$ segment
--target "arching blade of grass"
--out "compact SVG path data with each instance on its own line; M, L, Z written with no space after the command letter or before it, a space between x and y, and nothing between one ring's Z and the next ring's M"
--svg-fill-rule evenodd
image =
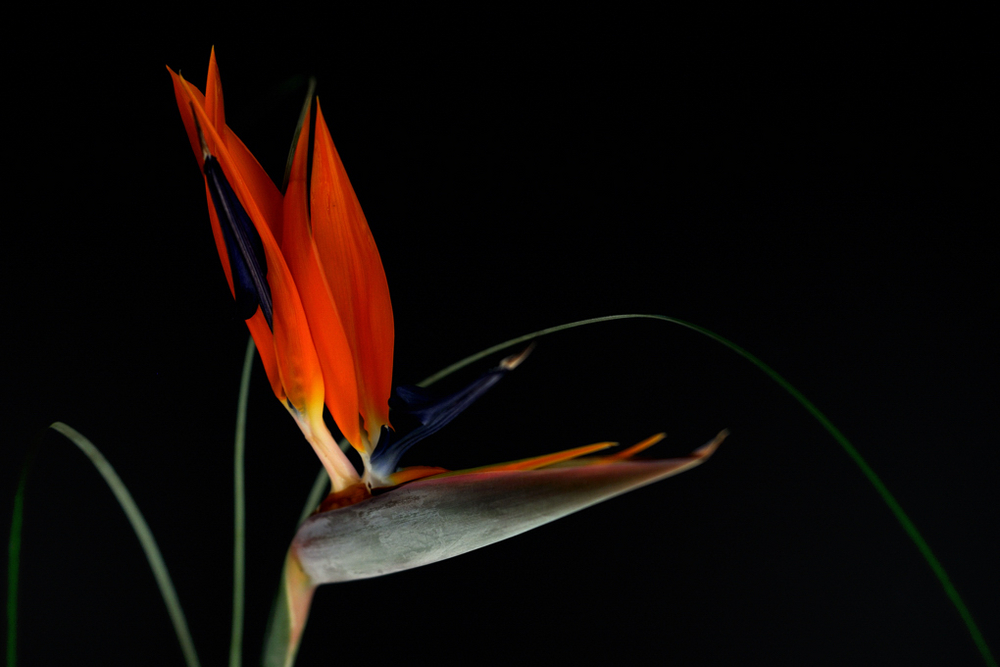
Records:
M487 356L546 335L586 325L626 319L653 319L680 325L706 336L727 347L754 365L782 387L812 415L816 418L859 468L881 497L905 532L914 543L936 577L965 624L970 635L986 664L992 667L998 667L994 658L971 614L942 566L914 524L882 481L857 450L817 407L768 365L741 347L717 334L694 324L666 316L650 314L622 314L577 321L533 332L504 342L467 357L424 379L418 386L426 387Z
M70 440L91 460L110 488L125 513L135 532L145 553L165 603L184 655L188 667L199 667L199 662L187 623L165 564L152 533L130 493L111 465L93 444L79 432L60 422L55 422L49 426ZM24 494L28 469L34 450L33 446L24 465L15 499L11 533L9 545L8 585L8 642L7 661L8 667L16 665L17 601L17 584Z
M229 667L240 667L242 660L242 645L244 625L245 590L245 438L249 385L255 348L252 337L250 337L246 349L240 384L234 442L234 534L232 623Z
M23 500L27 480L27 476L41 437L40 435L30 447L20 472L18 486L15 495L8 550L8 578L7 611L7 640L6 663L7 667L15 667L17 651L16 645L17 639L17 611L21 536L23 519Z

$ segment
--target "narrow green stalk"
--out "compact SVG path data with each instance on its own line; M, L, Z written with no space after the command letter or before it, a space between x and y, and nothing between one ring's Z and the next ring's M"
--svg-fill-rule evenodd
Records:
M22 472L15 498L8 552L8 584L7 607L7 640L6 663L8 667L15 667L16 663L17 617L17 607L19 572L20 540L23 516L23 493L25 482L27 465Z
M242 645L244 626L245 588L245 528L246 524L245 503L245 440L249 386L255 349L252 337L250 337L246 349L240 384L234 442L234 535L232 624L229 667L240 667L242 660Z
M824 427L854 462L879 494L905 532L913 542L931 569L965 624L970 635L986 664L992 667L997 667L997 663L970 612L939 561L915 525L879 477L857 450L815 405L768 365L741 347L719 335L693 324L660 316L654 317L677 323L701 333L726 346L756 366L787 391Z
M582 320L544 329L509 340L462 359L420 382L419 386L426 387L478 360L495 353L552 333L596 323L628 319L653 319L681 325L708 337L727 347L757 367L783 388L811 414L823 426L854 462L878 493L925 560L959 614L984 661L990 667L997 667L997 663L970 612L942 566L914 524L888 489L857 450L817 407L768 365L738 345L715 333L699 326L679 319L653 314L624 314Z
M8 550L7 636L7 644L6 661L7 667L16 667L17 613L20 551L23 520L23 503L28 473L41 440L43 431L35 439L28 451L20 472L18 486L15 496Z
M167 569L152 533L130 493L111 465L93 444L79 432L60 422L55 422L49 426L70 440L91 460L115 496L126 515L145 553L167 608L188 667L199 667L199 660L181 607ZM15 501L15 510L10 541L9 585L8 594L8 666L13 667L15 663L14 639L16 634L16 612L17 576L23 508L23 501L28 465L27 461L23 469Z

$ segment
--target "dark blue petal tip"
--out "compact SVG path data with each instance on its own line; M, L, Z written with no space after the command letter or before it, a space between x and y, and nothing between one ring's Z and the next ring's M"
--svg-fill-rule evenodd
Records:
M196 114L192 111L196 129L202 148L205 174L213 205L220 223L229 261L238 313L245 320L250 319L260 307L269 326L273 331L272 302L269 285L266 279L267 265L262 241L252 221L226 178L219 162L209 151Z
M530 346L520 353L503 359L498 366L488 371L461 390L443 397L438 396L424 388L412 385L398 386L389 402L390 408L397 413L402 413L416 419L420 425L403 435L397 437L395 432L383 429L378 446L372 455L370 461L373 471L377 476L384 477L396 471L402 455L417 442L435 433L451 421L524 360L534 347Z

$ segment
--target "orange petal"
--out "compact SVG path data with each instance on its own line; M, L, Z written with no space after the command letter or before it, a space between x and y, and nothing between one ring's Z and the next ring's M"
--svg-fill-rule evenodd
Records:
M204 110L207 101L201 92L168 67L172 80L179 110L200 169L204 166L201 146L194 120L194 108ZM277 368L272 334L260 310L247 323L253 337L275 395L284 403L285 397ZM230 290L234 294L232 273L220 223L209 193L206 178L206 196L213 235L218 253ZM223 170L228 173L234 171L251 172L256 171L263 175L263 170L242 143L232 135L237 146L245 155L239 162L243 169L234 167L232 163L223 165ZM218 76L213 57L210 67L209 87L217 90L215 104L217 109L221 109L221 87L218 83ZM269 192L268 188L257 186L256 193L261 194L266 202L276 195L278 203L277 214L280 215L280 195L265 174L264 179L273 192ZM212 122L199 121L208 142L208 136L213 135L207 128L215 129L214 136L218 138L218 130ZM264 205L271 215L275 215L273 201ZM257 184L260 176L251 176L250 181ZM223 157L213 152L222 165ZM232 134L227 127L223 126L227 134ZM239 197L243 203L243 194L238 192ZM256 170L249 168L248 164L254 165Z
M359 451L364 452L360 431L358 397L354 360L341 317L321 267L317 249L311 234L306 196L306 167L309 134L307 117L297 144L284 200L284 234L282 249L299 291L311 331L318 332L313 340L319 361L325 388L325 401L334 420L347 440Z
M197 101L194 88L181 77L174 75L180 91L179 105L186 124L194 128L194 116L201 128L207 149L218 161L225 177L254 224L263 245L267 264L267 280L272 292L274 329L273 343L279 374L287 397L296 409L303 411L305 403L305 394L316 394L315 383L319 381L318 394L322 396L322 382L308 327L294 282L253 190L249 186L242 173L204 108ZM220 229L218 217L210 203L213 230ZM270 342L263 335L264 340L254 339L259 348L268 347ZM219 248L221 258L227 257L224 245ZM232 275L227 271L227 276L232 286ZM281 208L271 215L281 215ZM198 156L200 160L201 152L199 144ZM215 238L221 238L220 230ZM228 269L228 260L224 264Z
M664 433L658 433L637 444L622 451L602 458L609 461L626 460L645 450L664 439L667 435Z
M263 244L268 268L267 279L272 292L273 308L273 347L277 372L285 396L297 410L304 413L309 402L322 404L322 378L305 315L293 279L257 200L234 159L193 91L193 87L181 77L175 75L175 90L180 89L179 106L185 119L185 126L194 127L194 116L198 119L208 151L217 159L225 177L253 222ZM271 342L264 335L262 340L254 339L259 348L267 348ZM218 228L218 218L212 212L213 228ZM272 386L276 385L275 378L271 377Z
M413 466L404 468L389 475L388 479L391 485L395 486L426 477L448 473L447 469L429 466ZM325 511L323 507L321 505L321 511Z
M617 443L605 442L575 448L554 453L515 461L455 471L435 467L421 466L407 467L389 475L389 482L393 485L398 485L426 477L434 476L443 477L485 472L518 471L526 471L535 470L573 459L614 446Z
M312 232L329 289L340 313L352 353L357 381L359 406L369 438L375 444L382 426L388 424L388 400L391 389L393 338L393 317L387 282L378 251L362 210L317 104L311 189Z
M195 126L193 116L189 105L194 105L203 108L205 103L204 96L197 88L189 84L177 73L168 66L167 69L171 76L174 88L175 96L185 129L200 168L203 166L202 150Z
M215 55L214 46L211 51L210 60L205 90L205 110L212 122L212 125L218 130L226 126L225 120L223 94Z
M534 470L577 458L598 451L617 445L613 442L603 442L575 448L554 453L515 461L489 465L475 468L451 472L447 475L454 475L484 472L515 471L525 471Z
M225 123L222 89L213 47L210 59L209 70L206 84L205 109L209 117L213 120L214 126L229 151L233 166L241 174L254 196L258 207L264 215L264 220L268 225L280 245L282 234L282 198L281 193L253 155Z
M625 450L611 455L582 458L571 461L558 462L550 467L554 468L575 467L590 465L591 466L612 465L628 460L636 454L650 447L663 439L665 434L659 433ZM729 430L723 430L712 440L693 452L692 456L705 458L711 455L726 438L729 434Z

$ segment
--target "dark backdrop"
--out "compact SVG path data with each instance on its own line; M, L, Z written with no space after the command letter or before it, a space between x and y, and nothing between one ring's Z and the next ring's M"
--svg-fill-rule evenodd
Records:
M307 76L313 74L335 139L383 255L396 316L395 382L414 382L462 356L522 333L580 318L627 312L663 313L701 324L741 344L786 376L850 437L924 532L995 648L1000 647L995 437L997 280L994 247L981 226L996 223L987 164L986 49L959 24L937 17L918 25L875 16L853 17L848 28L805 20L787 29L765 17L716 17L704 22L576 13L553 20L507 17L303 15L277 18L257 32L200 16L125 17L129 27L81 32L67 16L44 32L25 25L8 69L8 211L5 217L3 514L8 517L18 466L33 434L58 419L90 436L121 473L158 537L205 664L223 663L229 635L232 428L246 329L236 317L211 239L202 183L176 111L166 64L202 86L211 44L217 46L229 123L276 178L280 177ZM608 439L630 444L662 429L670 435L657 455L685 454L727 426L733 436L706 466L492 547L406 574L319 589L298 664L405 661L411 652L451 660L623 660L653 652L672 664L976 664L978 656L955 610L887 509L836 443L782 390L730 351L676 325L638 321L605 324L544 339L527 363L446 431L412 451L405 462L457 468L502 461ZM111 495L85 458L56 435L47 436L29 480L23 553L21 651L25 666L98 656L108 664L180 664L180 653L141 551ZM282 558L318 464L256 367L249 403L247 664L254 664Z

